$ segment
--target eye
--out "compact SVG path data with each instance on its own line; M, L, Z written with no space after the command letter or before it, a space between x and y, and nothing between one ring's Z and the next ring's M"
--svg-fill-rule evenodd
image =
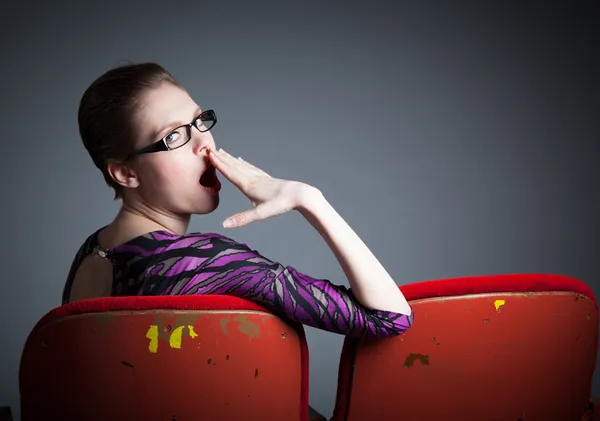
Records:
M181 135L178 131L174 131L170 133L163 139L167 142L166 143L170 145L179 142L177 141L181 139Z

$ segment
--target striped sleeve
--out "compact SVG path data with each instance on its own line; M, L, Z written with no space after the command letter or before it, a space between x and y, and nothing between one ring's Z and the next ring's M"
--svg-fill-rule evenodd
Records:
M268 259L246 246L224 237L219 237L195 243L192 252L188 246L179 248L182 254L177 260L176 282L170 284L165 293L170 295L219 294L236 296L256 302L285 318L320 329L353 337L368 337L373 338L390 337L402 334L412 325L414 314L407 315L385 311L372 310L361 305L354 296L351 290L343 286L335 285L328 280L312 278L290 266L286 266Z

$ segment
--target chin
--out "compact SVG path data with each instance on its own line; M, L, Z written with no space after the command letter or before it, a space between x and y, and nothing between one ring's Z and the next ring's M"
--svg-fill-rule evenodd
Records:
M218 208L220 200L218 196L213 196L210 201L203 200L202 202L193 207L193 211L192 214L201 215L205 215L211 213Z

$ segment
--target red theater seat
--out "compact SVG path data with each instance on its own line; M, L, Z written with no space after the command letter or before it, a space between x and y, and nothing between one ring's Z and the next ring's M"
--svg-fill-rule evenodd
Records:
M20 374L21 411L23 421L51 420L72 421L110 421L271 420L295 420L304 421L308 419L308 351L302 326L289 324L252 302L229 296L177 296L173 297L124 297L87 300L65 305L51 311L40 320L27 339L21 359Z
M592 290L581 281L563 276L533 275L503 275L422 282L401 287L415 313L414 324L405 334L392 339L374 340L345 340L339 370L337 401L333 421L435 421L439 420L450 421L580 421L588 406L598 344L598 308Z

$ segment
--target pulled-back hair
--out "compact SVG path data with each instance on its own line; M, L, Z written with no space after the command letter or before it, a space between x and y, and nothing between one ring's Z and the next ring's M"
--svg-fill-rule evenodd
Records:
M165 83L169 83L181 87L167 70L155 63L147 63L133 64L129 63L112 69L106 72L96 79L85 91L80 101L78 112L78 122L80 135L84 145L96 166L102 173L107 184L115 190L115 199L122 197L122 187L115 182L107 171L107 164L112 161L121 161L131 152L136 134L136 126L137 114L143 103L143 98L147 92Z

